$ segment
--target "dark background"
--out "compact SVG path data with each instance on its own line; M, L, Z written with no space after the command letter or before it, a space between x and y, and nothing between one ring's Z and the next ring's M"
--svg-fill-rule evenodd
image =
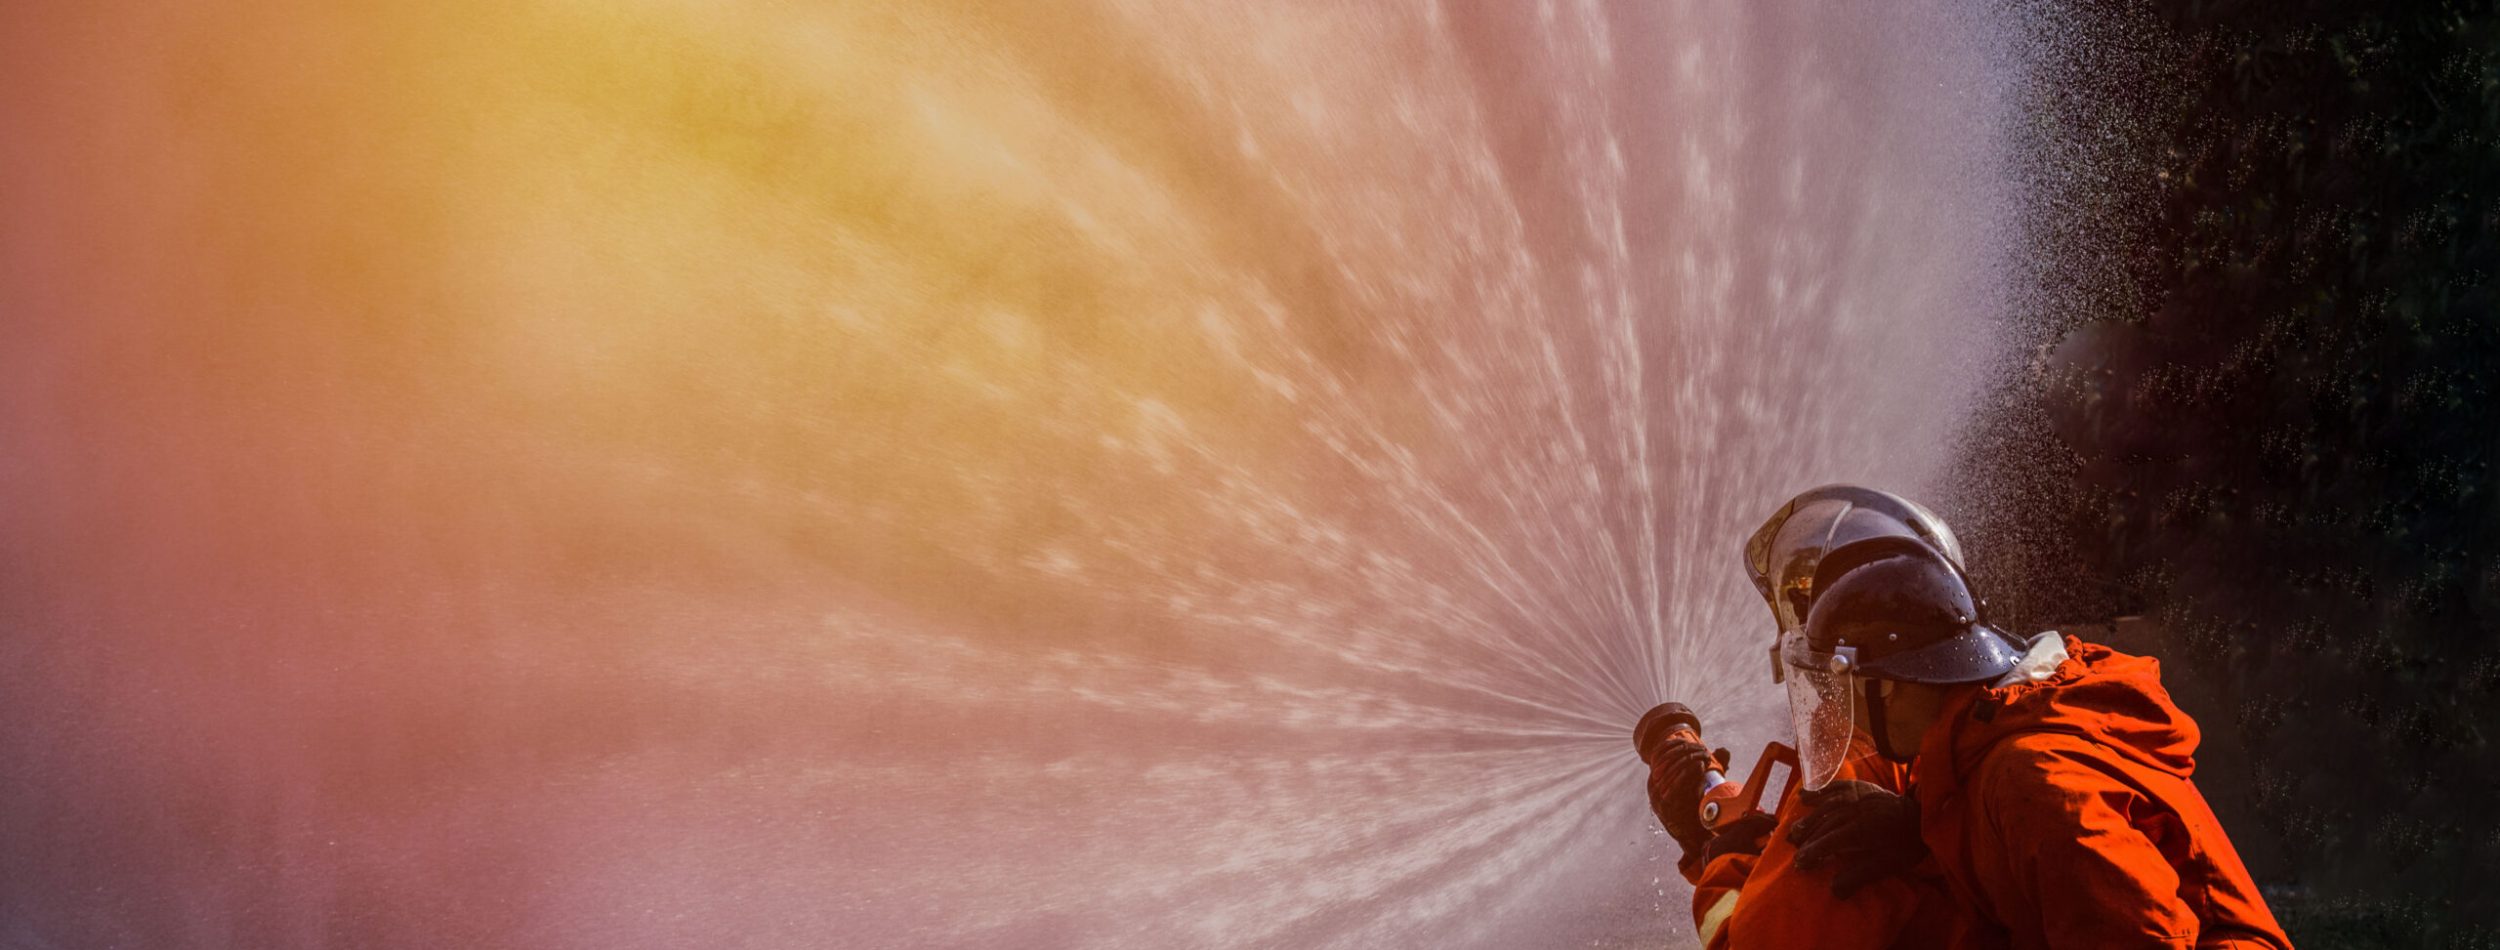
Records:
M2087 631L2161 658L2170 688L2206 730L2198 778L2297 943L2305 947L2500 946L2500 754L2500 493L2492 484L2500 434L2492 404L2500 357L2492 284L2500 268L2500 24L2491 4L2236 3L2100 4L2044 19L2043 47L2059 49L2037 86L2036 177L2031 283L2020 329L2030 353L1999 380L1986 423L1965 443L1957 514L2001 619L2029 628L2138 616L2142 621Z

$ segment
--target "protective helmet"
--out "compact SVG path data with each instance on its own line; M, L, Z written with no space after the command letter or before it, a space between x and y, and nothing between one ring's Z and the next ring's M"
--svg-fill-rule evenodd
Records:
M1805 788L1818 788L1829 781L1849 752L1854 697L1860 683L1879 680L1946 685L1988 681L2003 675L2021 661L2022 648L2015 638L1987 623L1965 573L1939 551L1913 539L1888 536L1845 545L1825 555L1813 581L1818 592L1804 628L1781 634L1777 670L1788 689ZM1873 733L1882 736L1882 703L1871 693L1868 707Z
M1946 524L1928 510L1898 495L1865 487L1835 484L1818 487L1797 495L1781 507L1746 541L1743 554L1748 574L1772 610L1780 631L1802 629L1813 598L1812 580L1827 553L1850 543L1885 537L1909 538L1937 550L1958 570L1963 564L1962 548Z

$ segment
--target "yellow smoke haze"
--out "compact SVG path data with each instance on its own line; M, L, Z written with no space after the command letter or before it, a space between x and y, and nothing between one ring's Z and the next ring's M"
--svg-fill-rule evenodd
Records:
M0 754L24 780L0 790L1 943L157 946L1507 946L1667 937L1670 902L1625 733L1647 705L1671 697L1708 709L1731 745L1768 738L1759 606L1735 569L1736 542L1779 497L1824 480L1912 487L1930 473L1974 381L2003 246L1992 48L1945 3L1861 15L1785 4L378 2L196 0L0 6L0 522Z

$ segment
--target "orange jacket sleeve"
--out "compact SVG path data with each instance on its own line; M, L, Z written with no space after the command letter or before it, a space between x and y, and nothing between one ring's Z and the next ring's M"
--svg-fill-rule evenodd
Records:
M1695 878L1692 911L1697 935L1705 950L1729 950L1730 944L1726 924L1735 908L1742 889L1748 881L1759 859L1756 855L1731 852L1710 861Z
M1948 950L1969 946L1976 919L1952 899L1941 879L1930 868L1916 875L1879 882L1842 901L1831 894L1828 876L1798 870L1793 863L1795 847L1787 841L1788 823L1809 813L1790 789L1775 809L1782 823L1766 837L1762 854L1722 854L1688 877L1695 885L1692 909L1696 932L1706 950L1764 950L1768 948L1813 947L1823 950L1878 950L1895 947ZM1896 792L1906 785L1906 771L1878 756L1871 743L1858 736L1855 755L1844 764L1839 777L1869 781Z
M1696 931L1707 950L1771 950L1806 947L1822 950L1883 950L1895 947L1949 950L1973 945L1970 935L1977 921L1952 898L1933 868L1871 884L1844 900L1831 894L1829 871L1809 872L1794 866L1795 846L1786 840L1786 824L1769 835L1761 855L1723 855L1709 863L1697 879L1693 909ZM1806 810L1798 805L1782 814L1800 818Z
M2162 847L2179 847L2181 836L2168 823L2169 810L2127 777L2123 768L2106 760L2110 753L2079 737L2046 732L2017 736L1991 755L1970 790L1979 819L1972 828L1970 861L1979 887L2019 946L2115 948L2188 948L2197 944L2199 919L2181 894L2181 878Z

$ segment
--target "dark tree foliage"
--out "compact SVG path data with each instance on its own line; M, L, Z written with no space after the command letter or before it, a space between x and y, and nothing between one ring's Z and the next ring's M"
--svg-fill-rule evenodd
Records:
M2132 157L2095 166L2143 173L2092 220L2051 221L2046 228L2111 227L2133 238L2114 266L2068 267L2066 278L2124 276L2120 291L2051 288L2047 300L2095 299L2097 312L2028 315L2039 355L1966 449L1975 481L1993 483L1994 500L1969 503L1981 542L2020 566L1982 577L2033 623L2145 612L2160 634L2144 645L2207 734L2201 783L2302 946L2500 946L2500 661L2500 312L2500 21L2490 4L2342 2L2120 4L2090 11L2143 38L2131 78L2081 77L2129 91L2130 127L2114 139L2071 117L2052 134L2122 140Z

